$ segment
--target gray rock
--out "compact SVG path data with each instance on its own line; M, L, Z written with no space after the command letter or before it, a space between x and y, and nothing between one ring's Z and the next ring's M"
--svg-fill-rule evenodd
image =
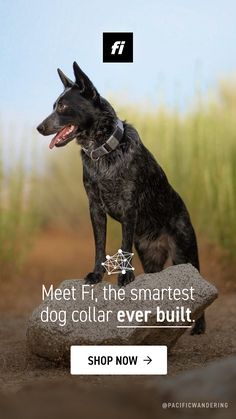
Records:
M150 310L147 323L132 321L131 325L156 325L156 315L157 305L162 310L176 310L177 305L191 310L191 318L195 319L199 317L205 308L211 304L217 296L217 289L202 278L197 270L190 264L172 266L158 273L140 275L130 284L125 287L126 297L124 301L103 301L103 287L110 285L105 282L93 286L97 302L86 299L84 301L80 299L67 301L63 300L59 301L47 298L39 307L35 309L29 321L27 333L27 339L30 350L35 354L53 360L59 360L63 358L68 358L71 345L134 345L145 344L173 346L186 329L182 328L165 329L161 328L152 329L148 328L137 329L133 328L117 328L118 323L116 315L118 310ZM181 290L192 287L194 288L194 300L186 301L179 301L171 300L165 296L162 301L151 300L141 301L130 301L130 294L132 289L148 289L152 291L166 289L170 287L173 289L177 288ZM111 310L112 314L108 322L104 323L98 322L72 322L71 317L73 310L88 311L89 307L96 310ZM48 307L49 311L54 310L58 311L65 310L67 314L67 321L65 326L60 326L59 321L45 323L41 322L41 312ZM82 287L86 283L82 280L66 280L60 286L60 290L75 287L75 295L80 295ZM183 321L168 323L166 321L157 325L184 325ZM111 286L118 291L118 286Z

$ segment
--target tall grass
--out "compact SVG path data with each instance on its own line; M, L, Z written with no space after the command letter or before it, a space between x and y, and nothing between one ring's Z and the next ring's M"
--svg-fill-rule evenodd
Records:
M177 110L171 111L163 106L156 109L148 109L135 105L116 106L120 117L127 120L137 128L144 143L151 151L164 169L171 183L184 199L189 209L192 219L197 231L217 242L236 256L236 222L235 218L236 208L236 81L231 81L220 84L217 93L210 99L197 101L194 107L183 115ZM74 142L64 148L46 152L39 154L39 150L32 150L32 142L24 140L17 153L9 140L0 131L0 279L7 279L21 268L39 225L43 228L60 225L78 228L90 226L87 199L82 183L82 170L78 147ZM120 226L110 222L110 242L115 251L119 245ZM31 139L32 133L27 132L27 137ZM3 148L9 143L7 151ZM36 146L39 140L35 138Z
M38 225L38 220L35 195L36 191L34 187L35 179L34 171L28 172L22 149L22 154L14 155L14 147L9 147L7 151L3 152L3 135L0 135L0 280L6 280L19 271L26 256Z
M233 81L221 84L214 98L203 101L198 100L192 110L183 115L177 111L169 111L164 107L153 110L148 110L135 106L118 106L119 116L131 122L138 130L145 145L150 149L164 169L171 183L184 199L187 205L196 228L206 236L218 242L232 253L236 255L236 223L235 219L236 203L236 85ZM61 222L74 227L88 222L87 206L87 202L82 185L82 172L78 146L72 144L66 148L57 150L49 155L48 164L41 201L44 202L43 221L46 224Z

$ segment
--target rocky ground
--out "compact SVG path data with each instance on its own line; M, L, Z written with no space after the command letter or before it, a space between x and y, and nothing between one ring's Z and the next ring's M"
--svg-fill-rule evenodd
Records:
M4 419L10 417L10 406L17 411L30 394L32 408L37 405L33 401L35 397L49 395L51 401L61 396L69 398L74 393L77 408L84 412L84 405L88 403L89 395L91 391L99 406L105 406L109 415L111 409L118 409L121 415L123 411L130 417L145 417L154 417L152 407L153 398L147 389L151 377L114 377L106 376L72 377L67 369L31 355L26 348L25 334L29 313L40 301L40 283L59 283L62 279L81 277L81 272L77 273L79 259L84 260L83 267L84 273L89 270L92 260L87 258L87 247L92 248L92 244L87 240L83 242L83 236L79 241L75 233L50 232L50 234L41 236L33 249L22 276L1 285L1 294L0 307L1 311L0 326L0 411L4 412ZM219 291L219 297L206 312L207 324L207 331L205 335L191 337L188 331L179 339L169 356L168 365L168 377L157 377L160 382L179 373L205 366L211 361L223 358L236 353L236 309L235 300L236 294L235 263L231 262L219 248L201 240L200 244L201 266L202 275L216 286ZM109 395L109 404L104 398L104 394ZM137 392L143 395L137 398ZM155 403L159 402L157 394ZM32 413L29 406L28 412Z

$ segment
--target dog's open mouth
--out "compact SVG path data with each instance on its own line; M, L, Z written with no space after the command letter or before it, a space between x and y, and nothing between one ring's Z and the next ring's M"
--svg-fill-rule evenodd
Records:
M54 136L49 145L49 147L51 150L54 146L59 147L66 145L67 143L75 138L75 134L77 130L78 127L74 125L68 125L63 128Z

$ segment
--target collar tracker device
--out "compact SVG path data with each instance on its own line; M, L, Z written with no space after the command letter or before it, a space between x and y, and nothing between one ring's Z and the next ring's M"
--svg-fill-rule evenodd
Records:
M91 151L85 148L82 148L85 153L93 160L95 161L99 159L101 157L109 153L114 150L120 145L120 141L123 137L124 129L122 121L118 119L117 121L115 130L105 143L95 149Z

